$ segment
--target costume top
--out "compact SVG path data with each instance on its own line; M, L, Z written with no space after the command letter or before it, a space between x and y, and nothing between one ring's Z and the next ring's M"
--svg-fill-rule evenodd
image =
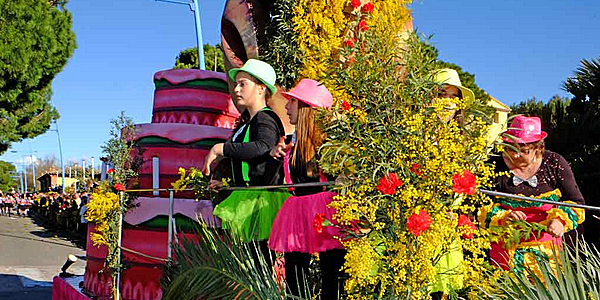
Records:
M243 186L247 184L251 186L281 184L283 181L283 171L281 162L271 159L270 152L273 146L277 144L279 138L285 135L285 131L280 119L271 109L266 108L258 112L251 120L247 110L242 114L240 122L234 131L234 135L229 140L225 142L223 149L224 157L231 158L232 169L233 173L233 185L238 186Z

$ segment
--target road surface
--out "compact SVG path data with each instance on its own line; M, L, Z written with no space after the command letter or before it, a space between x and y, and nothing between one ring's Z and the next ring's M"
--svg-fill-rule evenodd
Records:
M0 300L52 300L52 278L58 274L62 265L66 260L68 253L81 258L69 268L68 272L79 275L83 274L85 266L85 251L79 248L66 237L49 231L38 225L30 217L10 217L3 215L0 219Z

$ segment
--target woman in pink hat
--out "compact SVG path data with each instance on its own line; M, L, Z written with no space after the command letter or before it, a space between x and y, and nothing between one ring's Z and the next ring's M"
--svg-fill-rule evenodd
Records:
M503 141L507 143L504 153L495 159L496 172L503 172L503 175L496 178L496 189L502 192L565 202L584 204L584 199L580 192L568 162L559 154L546 150L544 143L547 133L541 130L541 123L538 117L516 116L508 129L504 134ZM536 260L541 258L553 261L553 246L561 246L561 240L565 232L577 229L584 219L584 211L580 209L517 200L506 198L496 198L493 205L482 210L479 215L480 224L487 227L505 228L511 224L520 229L530 225L542 225L537 227L545 229L538 234L532 234L522 239L517 243L506 242L492 243L490 258L498 265L505 269L514 268L522 271L525 266L540 273Z
M340 270L344 262L345 251L339 241L334 238L339 232L333 227L322 227L322 219L331 220L335 210L327 207L336 193L324 191L323 187L310 187L308 188L294 188L293 195L285 201L274 222L269 241L269 247L274 251L284 252L286 281L291 295L307 297L304 282L308 277L308 269L312 253L319 253L322 281L322 290L321 299L339 299L339 294L342 290L342 274ZM286 107L290 122L296 125L295 142L286 145L283 140L270 152L274 158L288 160L289 166L285 171L288 182L301 183L327 181L328 179L319 169L317 151L325 139L325 135L318 126L315 119L316 109L328 109L332 103L332 96L325 86L311 79L303 79L291 91L281 93L288 101Z

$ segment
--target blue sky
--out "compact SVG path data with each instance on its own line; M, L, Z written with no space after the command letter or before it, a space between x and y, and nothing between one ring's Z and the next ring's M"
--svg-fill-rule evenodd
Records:
M179 51L196 45L193 12L186 6L148 0L115 0L91 1L71 0L67 6L73 15L78 47L67 65L53 83L53 101L61 116L59 124L65 163L101 157L100 147L108 138L109 120L116 117L122 110L137 123L148 123L151 118L153 95L152 75L157 71L171 68ZM415 2L412 6L415 26L421 33L434 35L431 41L439 50L441 59L458 64L465 70L476 75L476 83L493 96L509 105L534 97L545 101L554 95L568 96L559 86L576 69L581 59L597 59L600 54L600 0L561 1L557 0L523 0L485 1L426 0ZM18 161L32 149L35 156L59 155L56 132L50 131L36 138L15 144L10 148L18 153L7 152L0 159L13 162ZM225 0L200 0L204 43L215 44L220 42L220 20Z

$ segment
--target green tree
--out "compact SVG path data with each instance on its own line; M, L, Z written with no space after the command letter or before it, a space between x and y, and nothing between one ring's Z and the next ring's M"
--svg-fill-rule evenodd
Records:
M225 72L225 68L223 60L223 56L220 43L214 46L208 44L204 44L204 50L205 64L206 70L221 72ZM174 69L198 68L198 52L197 47L183 49L176 58ZM215 70L215 57L217 62Z
M5 193L9 191L13 188L17 186L17 184L15 180L12 176L13 176L16 169L14 165L10 163L4 161L0 161L0 190L4 192Z
M76 47L75 36L72 30L72 17L65 5L67 1L29 0L0 0L0 153L6 151L11 143L19 141L25 138L31 138L41 134L48 130L52 121L58 118L58 113L51 104L51 84L53 79L63 68Z

